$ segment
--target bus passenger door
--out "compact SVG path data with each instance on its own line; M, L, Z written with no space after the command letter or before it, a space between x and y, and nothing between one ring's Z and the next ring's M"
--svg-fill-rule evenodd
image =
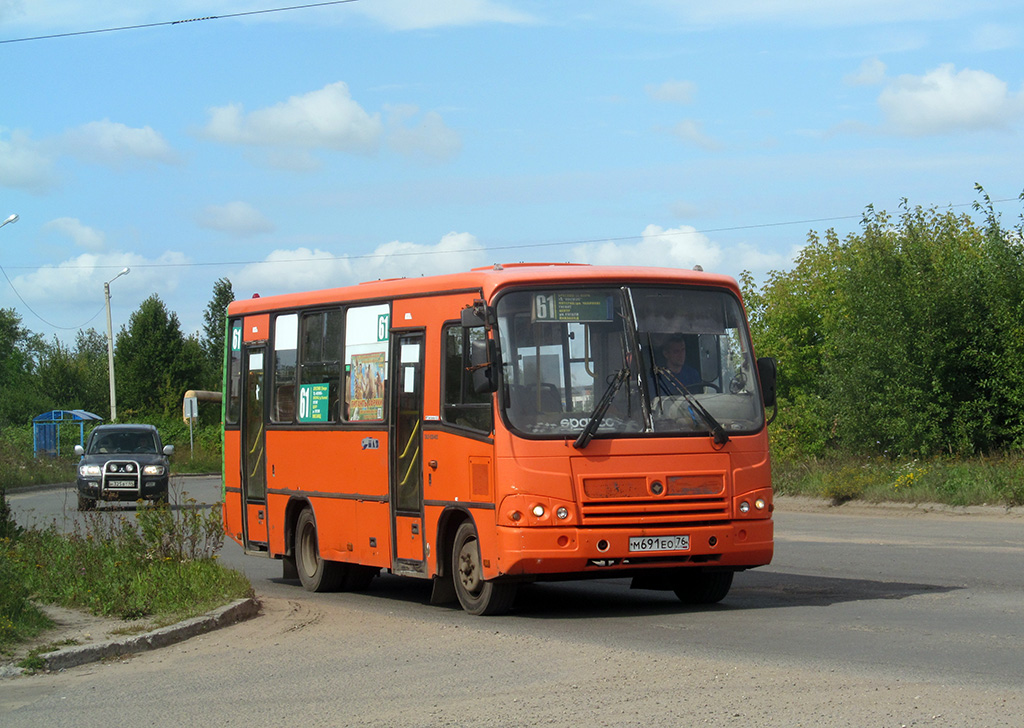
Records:
M264 392L265 386L264 368L266 346L248 346L244 353L243 369L245 380L245 394L242 402L241 423L242 451L241 455L243 503L243 545L246 553L266 553L268 549L268 535L266 497L267 488L265 464Z
M390 495L392 526L392 569L395 574L426 575L423 534L423 495L422 426L424 407L423 367L424 363L424 333L420 331L392 333L391 370L388 383L392 387L389 447Z

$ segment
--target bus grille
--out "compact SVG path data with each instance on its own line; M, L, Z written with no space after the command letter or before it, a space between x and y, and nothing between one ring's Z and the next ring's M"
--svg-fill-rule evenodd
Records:
M583 478L581 504L582 525L593 527L636 526L657 527L729 520L730 515L724 475L718 474L671 476L664 478L637 477L631 478Z

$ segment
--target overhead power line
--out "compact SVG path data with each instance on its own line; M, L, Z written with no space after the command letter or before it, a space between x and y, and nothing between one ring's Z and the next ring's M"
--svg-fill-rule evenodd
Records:
M30 37L0 40L0 44L4 44L33 41L112 32L176 25L213 20L218 20L265 14L291 11L356 2L358 0L325 0L325 1L292 6L201 17L178 20L140 24L81 31L75 31Z
M205 262L167 263L131 263L133 268L187 268L279 264L347 260L352 261L421 256L446 255L464 253L486 253L551 248L603 243L619 243L643 240L643 235L579 239L534 243L524 243L499 246L476 247L438 251L429 250L393 253L370 253L354 255L334 255L312 259L307 257L303 258L265 260L228 260ZM864 213L847 215L712 228L666 231L659 233L659 237L669 237L743 231L798 225L807 225L864 219ZM117 264L81 266L63 265L62 268L114 269L122 267L122 262ZM1016 202L1018 198L991 199L992 204ZM40 266L7 266L12 270L36 270ZM973 207L976 203L960 203L946 206L950 209L966 207Z
M53 323L42 316L37 312L27 303L8 276L4 269L0 266L0 274L1 272L14 293L21 302L29 311L43 322L52 328L63 330L75 330L83 328L90 323L105 309L103 305L86 321L82 324L77 326L64 326Z

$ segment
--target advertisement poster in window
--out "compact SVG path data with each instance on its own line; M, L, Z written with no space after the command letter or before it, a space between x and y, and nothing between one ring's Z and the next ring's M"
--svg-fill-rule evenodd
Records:
M385 352L364 354L356 354L351 357L349 380L349 421L383 420L385 365Z

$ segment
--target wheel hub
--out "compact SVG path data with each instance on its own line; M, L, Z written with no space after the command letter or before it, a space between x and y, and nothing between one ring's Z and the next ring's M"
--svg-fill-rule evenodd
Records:
M471 542L464 545L459 556L459 578L464 588L471 593L475 593L479 589L481 581L475 542Z

